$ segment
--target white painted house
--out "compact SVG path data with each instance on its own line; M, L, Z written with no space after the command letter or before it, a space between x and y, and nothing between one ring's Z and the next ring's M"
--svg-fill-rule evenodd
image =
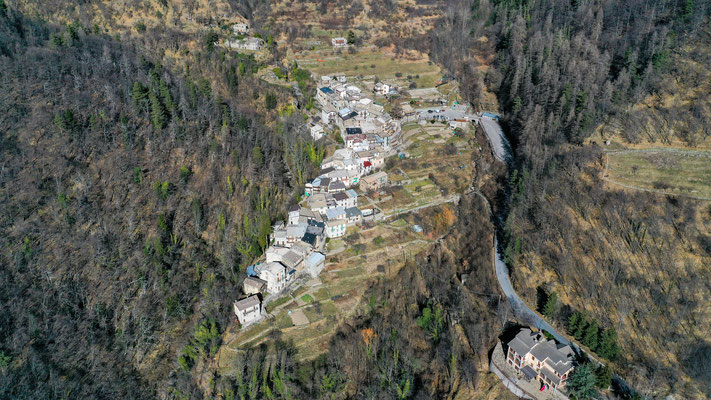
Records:
M267 291L271 293L276 293L280 291L285 287L286 281L286 269L281 263L275 262L269 262L269 263L260 265L258 273L259 274L259 278L267 282Z
M345 219L336 219L334 220L329 220L326 224L325 233L328 238L333 238L340 237L345 235L346 229L347 224Z
M324 135L324 131L323 127L319 124L313 124L315 125L311 126L310 131L312 137L314 141L321 139Z
M253 295L233 303L234 312L243 328L251 324L260 320L262 316L262 311L261 302L258 296Z
M347 39L342 37L331 38L332 46L336 48L340 48L347 47L348 45Z

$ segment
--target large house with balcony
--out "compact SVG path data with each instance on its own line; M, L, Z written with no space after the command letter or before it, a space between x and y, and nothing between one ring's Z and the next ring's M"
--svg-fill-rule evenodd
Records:
M506 361L518 372L522 373L528 379L535 379L553 389L561 388L566 382L574 367L573 362L574 353L570 346L557 343L553 340L547 340L541 332L534 332L530 329L524 327L507 345Z

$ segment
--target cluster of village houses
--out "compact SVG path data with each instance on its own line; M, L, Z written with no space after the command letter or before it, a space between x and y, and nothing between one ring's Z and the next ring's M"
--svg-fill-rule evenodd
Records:
M248 297L234 303L234 311L243 328L264 318L260 293L276 294L284 290L300 275L318 276L325 266L324 246L327 240L344 236L348 227L362 223L366 219L375 219L375 210L371 207L358 208L358 195L353 188L357 186L364 192L376 191L388 184L387 174L380 170L385 164L384 160L391 147L398 141L400 133L400 122L390 117L381 106L374 104L372 98L355 86L347 84L345 76L339 74L320 78L323 85L318 90L317 98L322 111L320 116L310 120L309 129L315 141L321 139L325 129L339 128L345 146L335 151L333 155L323 160L319 176L305 185L305 201L290 208L287 221L275 224L263 261L249 267L243 285L244 292Z

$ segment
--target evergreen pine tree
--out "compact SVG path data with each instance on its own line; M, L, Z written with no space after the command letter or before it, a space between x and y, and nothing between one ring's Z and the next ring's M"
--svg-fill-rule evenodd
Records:
M575 330L572 333L575 339L579 341L583 339L588 322L587 319L584 314L580 313L579 314L579 318L578 323Z
M595 386L596 382L596 374L591 364L585 363L575 368L568 379L567 384L568 389L578 400L594 398L596 394Z
M597 368L596 373L596 381L595 385L599 388L604 390L610 387L611 384L612 374L611 370L607 367L602 365Z
M595 352L598 347L598 322L594 319L590 321L590 322L585 329L584 334L583 340L583 344Z
M601 333L600 337L598 353L603 357L614 361L618 356L620 351L619 346L617 342L617 337L616 332L614 328L610 328Z
M132 96L134 104L138 108L142 108L144 102L148 95L146 88L139 82L135 82L133 86L132 92Z
M553 292L551 292L548 296L545 303L543 310L544 317L545 316L549 318L552 318L556 308L558 298L557 293Z
M151 105L151 120L155 131L160 131L165 125L166 117L166 113L164 108L157 95L151 90L149 94L149 98Z
M166 83L161 79L159 82L159 89L160 95L164 105L168 112L172 112L174 105L171 93Z
M577 311L575 311L568 319L568 333L572 335L576 332L581 321L581 313Z

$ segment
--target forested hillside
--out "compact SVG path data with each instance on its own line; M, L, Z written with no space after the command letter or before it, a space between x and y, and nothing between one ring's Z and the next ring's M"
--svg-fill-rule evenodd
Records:
M517 155L508 198L500 203L511 208L505 225L506 253L517 289L535 306L540 292L556 292L562 299L552 316L562 331L568 330L568 317L575 311L583 311L604 329L617 329L623 347L614 368L643 395L657 397L673 394L689 399L709 396L709 368L706 362L709 302L707 237L709 216L706 203L629 191L603 184L604 159L600 145L613 135L632 145L643 141L690 146L707 143L709 119L708 96L698 85L703 85L709 46L708 31L709 1L641 1L507 1L455 3L445 15L442 24L450 29L432 33L432 54L456 71L459 60L480 58L488 62L478 79L497 94L503 118ZM473 85L470 99L477 100L480 94ZM451 33L470 31L466 39ZM598 343L585 340L596 351Z
M488 352L495 342L507 305L501 298L491 264L493 233L486 204L477 195L462 199L462 214L450 234L431 253L409 259L406 266L392 279L384 279L370 289L358 315L351 321L341 326L330 344L329 352L312 361L296 364L293 347L277 338L265 345L239 353L239 369L215 378L214 392L237 398L259 399L264 398L333 399L349 398L418 399L449 398L511 398L503 387L494 385L496 378L488 374Z
M250 77L255 61L249 57L204 52L193 59L184 71L172 71L134 47L94 33L77 23L61 28L25 17L3 3L0 12L0 78L2 86L0 125L0 231L0 349L2 353L1 398L149 398L194 392L203 358L209 356L230 315L232 300L239 295L240 268L264 249L271 222L290 203L298 175L310 174L309 139L302 139L292 128L298 117L279 117L273 107L284 95ZM177 361L182 353L183 369Z
M300 21L289 17L292 8L335 29L358 29L360 40L375 39L380 46L423 51L457 77L461 90L477 108L484 93L493 92L516 154L509 183L503 176L504 164L491 162L481 131L478 136L487 158L477 161L474 183L507 218L499 227L516 288L531 305L540 291L558 293L561 303L552 313L552 322L564 332L573 311L581 311L620 338L621 352L611 360L614 371L646 397L709 398L710 316L708 311L711 208L701 201L620 190L603 183L602 143L613 134L631 145L646 141L689 146L707 145L709 133L708 77L710 4L708 0L501 0L304 2L151 0L137 2L0 0L0 293L0 398L368 398L483 398L500 396L486 372L487 354L508 314L491 269L492 226L486 207L475 195L463 197L454 229L431 253L412 258L394 280L377 283L356 317L339 327L328 355L299 365L290 345L273 336L270 345L243 352L241 371L217 371L211 361L231 314L231 302L239 296L244 267L263 251L271 225L295 199L305 178L313 175L324 152L296 129L304 120L290 91L261 82L255 75L261 66L284 61L276 45L261 59L215 47L210 26L236 10L249 19L257 32L287 39L302 37Z

